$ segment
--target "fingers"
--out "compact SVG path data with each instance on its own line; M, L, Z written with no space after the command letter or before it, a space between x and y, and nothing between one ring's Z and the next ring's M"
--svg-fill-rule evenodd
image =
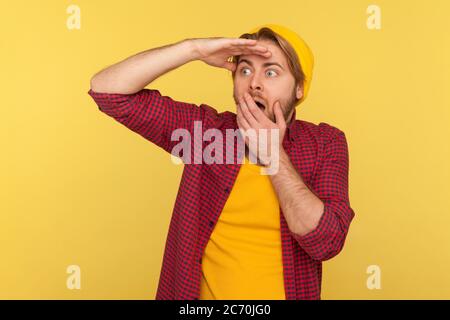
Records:
M239 98L239 105L241 109L242 114L245 119L252 128L257 128L258 126L258 122L254 115L253 114L249 109L249 108L246 103L247 102L240 97Z
M248 55L255 54L263 56L268 58L269 57L271 56L271 52L270 51L262 50L256 49L258 50L244 49L238 49L233 51L233 55L235 56L242 55Z
M243 114L242 108L239 103L237 106L237 118L238 122L243 129L246 130L252 127L250 125L249 123L246 119Z
M258 107L253 99L247 92L244 93L244 98L245 102L244 109L246 109L250 112L253 117L257 121L261 123L266 119L266 117L263 111Z
M286 126L286 124L283 113L281 109L281 106L279 101L277 101L274 106L274 111L276 122L280 129L284 129Z
M230 62L226 61L228 62L225 62L224 67L230 71L233 72L235 72L236 68L236 63Z
M228 38L230 39L232 44L238 44L236 45L243 44L256 44L257 42L257 40L255 39L237 38Z
M237 108L237 114L236 118L240 133L244 139L244 141L247 145L248 141L248 138L246 134L245 134L247 130L248 130L251 128L249 124L242 114L242 110L238 103Z
M265 56L270 56L271 54L267 47L262 45L257 45L257 40L249 39L237 39L239 40L232 41L229 43L229 47L231 51L232 50L234 55L251 54L261 54Z
M242 51L252 52L256 52L263 53L270 52L267 47L260 45L250 46L252 45L233 45L235 46L231 46L231 50Z

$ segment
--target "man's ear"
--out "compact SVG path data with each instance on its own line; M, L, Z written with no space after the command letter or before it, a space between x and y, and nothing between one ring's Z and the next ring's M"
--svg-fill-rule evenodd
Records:
M303 96L303 85L298 84L296 90L296 97L298 100L302 98Z

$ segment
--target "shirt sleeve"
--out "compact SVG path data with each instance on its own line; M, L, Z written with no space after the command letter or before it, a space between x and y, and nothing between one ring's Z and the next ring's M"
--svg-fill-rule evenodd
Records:
M158 146L170 153L174 146L179 143L179 139L172 141L172 133L177 129L185 129L193 136L194 121L202 121L203 125L213 126L213 122L219 119L217 111L213 108L207 105L203 104L199 106L191 103L177 101L167 96L163 96L158 90L145 88L133 94L103 93L95 92L91 89L87 92L94 100L101 111Z
M310 189L324 202L324 210L316 229L305 235L301 236L293 233L294 237L302 248L309 254L312 259L320 261L324 261L330 259L338 254L342 250L349 227L350 223L355 215L353 210L350 205L348 193L348 172L349 162L347 141L344 133L336 128L326 125L331 128L336 132L329 142L325 145L323 159L314 178Z

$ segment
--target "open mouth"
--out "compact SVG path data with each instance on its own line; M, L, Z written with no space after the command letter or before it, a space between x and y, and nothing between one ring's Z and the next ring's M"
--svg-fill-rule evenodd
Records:
M265 106L261 103L259 102L255 102L258 107L262 110L265 110Z

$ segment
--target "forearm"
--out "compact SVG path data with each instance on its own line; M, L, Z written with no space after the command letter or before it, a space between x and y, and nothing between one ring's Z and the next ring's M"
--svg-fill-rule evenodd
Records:
M189 62L197 59L197 52L191 40L187 39L173 44L151 49L134 55L122 61L108 67L100 71L93 76L91 80L91 89L96 92L130 94L135 93L142 89L157 78L162 75Z
M300 175L293 165L284 149L281 146L280 150L279 169L277 173L269 176L276 193L285 218L290 230L294 233L300 236L306 235L317 227L324 210L324 204L307 186L303 181Z

